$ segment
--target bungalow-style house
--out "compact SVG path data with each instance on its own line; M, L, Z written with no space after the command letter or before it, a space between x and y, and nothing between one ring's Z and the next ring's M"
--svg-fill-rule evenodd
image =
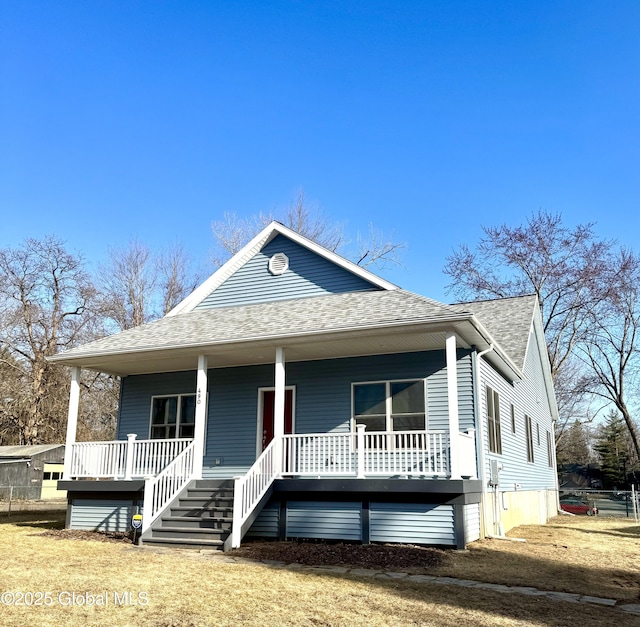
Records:
M516 524L545 522L558 511L553 426L557 411L536 296L447 305L403 290L274 221L164 318L59 354L50 360L73 368L63 487L68 491L68 527L128 530L133 513L142 513L142 543L180 546L237 547L245 536L412 543L461 547L486 535L500 535ZM116 441L109 442L75 442L81 368L119 375L122 381Z

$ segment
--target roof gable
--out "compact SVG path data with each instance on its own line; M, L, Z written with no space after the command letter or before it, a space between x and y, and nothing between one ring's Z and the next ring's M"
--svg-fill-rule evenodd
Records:
M171 316L199 309L242 305L326 294L373 290L394 290L396 286L289 229L280 223L272 222L166 316ZM273 275L268 268L269 257L278 252L286 254L291 267L283 275Z

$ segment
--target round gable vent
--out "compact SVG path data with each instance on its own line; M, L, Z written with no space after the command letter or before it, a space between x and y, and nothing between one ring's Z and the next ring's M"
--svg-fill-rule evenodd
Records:
M281 275L288 270L289 266L289 260L287 256L283 253L277 253L270 257L269 262L269 272L274 275Z

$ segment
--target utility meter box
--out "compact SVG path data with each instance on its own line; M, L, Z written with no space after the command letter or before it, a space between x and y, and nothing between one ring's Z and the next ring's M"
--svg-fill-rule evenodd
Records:
M502 465L496 460L490 460L490 468L489 485L494 487L499 485L499 471Z

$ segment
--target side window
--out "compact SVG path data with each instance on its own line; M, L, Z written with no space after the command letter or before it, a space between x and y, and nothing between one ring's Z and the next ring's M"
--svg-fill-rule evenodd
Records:
M513 404L511 404L511 423L512 433L515 435L516 431L515 408Z
M533 434L532 423L531 418L525 414L525 432L526 438L527 456L527 460L530 464L534 462Z
M497 392L487 385L486 392L487 420L489 443L489 451L498 454L502 454L501 433L499 396Z

